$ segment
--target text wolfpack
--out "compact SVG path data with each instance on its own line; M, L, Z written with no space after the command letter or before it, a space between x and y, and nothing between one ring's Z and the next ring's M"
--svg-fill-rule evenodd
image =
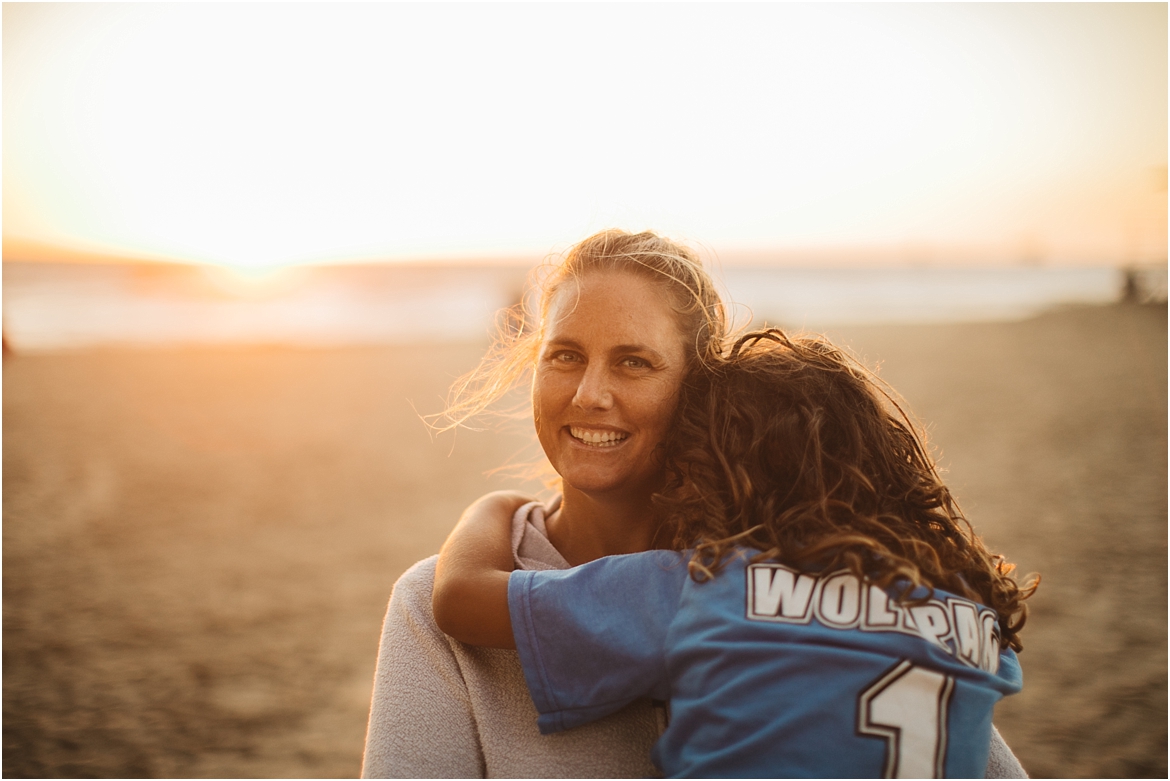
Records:
M997 672L1000 647L996 612L969 600L951 596L917 605L898 604L876 585L865 586L847 570L813 576L773 562L749 565L746 571L746 616L749 620L798 624L807 624L814 619L831 628L903 633L922 637L968 665L992 673Z

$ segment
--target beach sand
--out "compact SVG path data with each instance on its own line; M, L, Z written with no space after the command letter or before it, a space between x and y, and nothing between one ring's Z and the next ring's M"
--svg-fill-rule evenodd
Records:
M414 411L437 412L450 379L474 365L483 344L315 350L273 349L103 350L6 356L4 363L3 773L8 776L345 777L359 772L379 629L391 585L409 564L435 552L465 505L485 490L537 484L485 473L533 445L527 433L467 432L432 439ZM854 327L830 333L874 363L927 425L953 491L987 544L1043 579L1024 636L1025 691L998 706L996 724L1034 776L1163 776L1167 774L1167 342L1165 305L1068 308L1018 323Z

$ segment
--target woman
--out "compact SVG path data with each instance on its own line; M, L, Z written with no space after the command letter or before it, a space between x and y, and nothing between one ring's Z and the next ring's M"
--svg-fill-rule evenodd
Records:
M452 427L477 413L517 384L531 368L533 413L540 444L562 479L562 498L547 508L531 504L518 513L512 537L517 566L522 569L560 569L609 555L641 551L670 543L650 497L664 482L664 470L657 449L673 419L679 392L693 370L720 350L728 331L723 307L712 281L692 252L650 233L632 234L613 230L594 235L576 246L542 283L538 316L509 329L481 366L458 386L447 416ZM665 709L645 699L593 724L555 735L541 736L515 652L467 646L448 639L435 625L430 605L435 562L433 557L410 568L395 585L383 631L363 768L364 777L611 777L656 775L649 753L665 722ZM1023 772L996 733L988 775L1011 777Z

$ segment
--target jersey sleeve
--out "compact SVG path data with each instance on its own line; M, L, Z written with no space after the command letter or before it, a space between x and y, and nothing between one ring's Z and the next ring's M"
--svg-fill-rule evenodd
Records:
M687 575L685 560L676 552L652 551L644 553L607 557L564 571L514 571L509 579L508 598L513 632L528 688L539 715L538 726L543 735L560 731L599 719L644 696L667 700L669 693L664 647Z

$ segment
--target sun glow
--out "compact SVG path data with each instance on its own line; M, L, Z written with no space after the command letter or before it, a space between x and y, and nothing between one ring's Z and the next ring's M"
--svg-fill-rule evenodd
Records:
M9 4L4 7L4 255L23 242L92 252L213 263L244 270L323 261L543 254L592 230L616 224L702 240L718 250L836 247L928 247L1049 260L1164 260L1166 249L1166 5L742 5L545 5Z

